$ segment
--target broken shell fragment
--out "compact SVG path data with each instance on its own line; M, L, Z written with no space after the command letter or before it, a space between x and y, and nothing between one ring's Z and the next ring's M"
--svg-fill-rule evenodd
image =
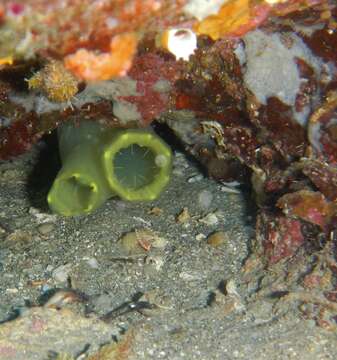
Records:
M177 223L181 224L185 223L189 221L191 217L190 215L187 207L184 207L181 212L177 215L176 220Z
M208 226L217 225L219 221L218 216L214 213L210 213L203 217L204 218L199 219L199 223L200 222Z
M149 229L143 228L141 229L136 229L133 231L129 232L122 236L120 240L123 248L128 254L137 254L147 252L154 248L158 248L160 249L165 247L167 243L166 239L159 236L153 231Z

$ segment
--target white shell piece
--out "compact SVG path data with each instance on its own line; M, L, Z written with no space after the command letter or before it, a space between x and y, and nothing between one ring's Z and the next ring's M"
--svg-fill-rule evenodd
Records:
M177 59L182 59L188 61L190 55L194 53L194 51L197 47L197 37L195 33L191 30L186 28L178 28L176 29L172 29L168 30L167 46L167 50L176 56Z

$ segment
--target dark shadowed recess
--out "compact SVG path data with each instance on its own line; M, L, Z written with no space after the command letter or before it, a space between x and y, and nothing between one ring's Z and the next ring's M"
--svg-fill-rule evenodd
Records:
M38 144L40 144L39 151L35 165L28 177L26 186L26 190L31 206L44 211L48 211L47 196L48 192L61 166L61 161L59 156L57 136L57 132L53 131L50 135L45 135Z

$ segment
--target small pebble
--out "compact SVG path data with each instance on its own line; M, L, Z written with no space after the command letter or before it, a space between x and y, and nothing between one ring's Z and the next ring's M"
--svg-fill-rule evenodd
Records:
M207 236L201 233L200 233L198 234L197 234L195 238L197 241L201 241L205 239L206 237Z
M234 350L233 352L233 356L237 358L240 354L238 350Z
M177 177L180 177L184 175L184 171L182 169L178 168L174 168L172 172L172 176L173 175Z
M240 182L234 181L230 182L222 182L222 184L220 187L220 191L224 192L233 193L239 194L241 192L239 188L240 184Z
M96 258L87 258L86 261L89 266L94 269L98 269L99 268L99 264Z
M53 269L53 265L49 264L49 266L48 264L45 270L45 271L50 273L50 271L51 273Z
M162 267L164 264L164 260L162 256L158 255L150 255L145 258L145 264L150 266L154 268L156 271L160 271Z
M30 215L33 215L36 219L39 224L45 223L49 222L48 223L56 222L57 218L57 215L53 214L49 214L41 212L40 210L33 207L30 207L28 211Z
M66 282L69 276L69 274L71 270L71 264L64 264L54 269L52 273L52 277L53 277L55 281L60 282Z
M48 284L43 284L41 288L41 293L43 294L47 293L51 290L51 286Z
M16 288L8 288L5 290L7 294L16 294L20 291Z
M55 226L53 223L51 223L47 222L49 223L44 223L38 226L37 231L42 235L47 235L53 231Z
M204 176L202 174L198 174L193 176L189 178L188 178L187 182L190 183L195 183L200 181L203 180Z
M186 272L184 271L179 274L179 277L185 281L193 281L200 280L200 273L196 271L188 272Z
M211 234L207 239L207 244L212 245L210 246L216 247L220 246L229 240L228 235L228 234L222 231L218 231L216 232Z

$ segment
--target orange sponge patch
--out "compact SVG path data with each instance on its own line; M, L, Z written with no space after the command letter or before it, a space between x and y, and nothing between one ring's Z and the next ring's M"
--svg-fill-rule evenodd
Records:
M65 67L79 78L86 81L92 81L107 80L119 76L124 76L131 66L133 58L136 52L138 40L136 35L133 33L124 33L126 34L117 35L113 38L110 44L110 52L97 54L95 52L84 49L79 49L73 54L67 56L64 61Z
M220 38L224 35L234 32L240 27L246 24L250 21L250 0L231 0L224 4L216 15L211 15L207 17L196 25L194 29L197 34L202 34L210 36L214 41Z

